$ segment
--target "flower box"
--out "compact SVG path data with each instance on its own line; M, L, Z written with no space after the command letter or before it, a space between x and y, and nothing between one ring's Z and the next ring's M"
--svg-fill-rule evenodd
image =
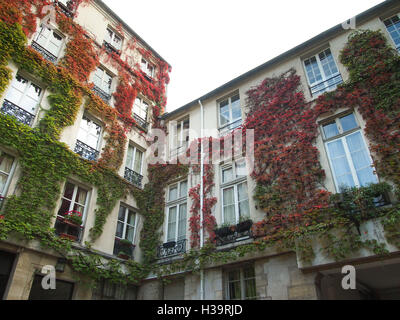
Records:
M63 233L59 235L61 236L59 237L67 239L74 241L77 241L78 237L76 236L71 235L69 234Z
M253 224L253 221L250 219L238 223L236 227L237 232L244 232L250 230Z
M222 238L235 233L235 227L231 227L227 226L226 227L222 227L215 230L215 233L218 237Z
M118 258L120 258L125 260L129 260L131 257L127 254L125 252L121 252L118 254Z

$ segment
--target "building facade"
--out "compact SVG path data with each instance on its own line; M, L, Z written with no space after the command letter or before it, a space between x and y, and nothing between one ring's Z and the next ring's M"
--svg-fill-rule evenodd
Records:
M0 295L5 299L186 299L236 300L245 299L273 300L301 299L400 299L399 252L397 235L400 224L398 201L398 145L399 103L396 95L400 37L400 5L395 1L387 1L355 17L356 34L346 23L333 28L170 113L163 113L169 66L162 58L101 1L58 1L49 5L56 10L53 18L43 11L39 1L27 12L21 9L14 22L11 13L19 10L8 1L3 1L2 72L9 81L5 81L1 101L1 187L0 252L1 270ZM255 130L253 152L240 152L205 165L183 163L188 150L198 150L197 139L225 142L237 132L245 133L250 129ZM164 154L165 163L154 163L152 145L146 137L155 128L167 133ZM342 289L342 266L351 265L356 269L356 290ZM42 281L50 267L55 267L57 290L43 290ZM27 41L15 44L6 34L11 30ZM11 44L22 49L7 52ZM372 113L372 105L382 106ZM386 100L378 92L386 92Z

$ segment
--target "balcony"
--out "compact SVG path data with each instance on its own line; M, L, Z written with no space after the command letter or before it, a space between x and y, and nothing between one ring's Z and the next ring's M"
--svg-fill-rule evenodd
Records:
M104 41L103 44L104 47L107 52L111 54L112 53L114 53L118 55L121 55L121 50L119 50L113 46L113 45L106 41Z
M174 241L165 243L159 247L158 248L157 253L157 257L160 259L172 257L186 252L186 239L182 240L180 240L176 242Z
M57 216L56 222L55 225L55 232L59 237L71 240L79 243L83 234L83 226L82 226L75 224L61 216Z
M32 114L9 101L8 100L4 100L3 107L2 105L1 112L4 114L9 115L14 117L20 122L26 125L31 126L35 117L36 116Z
M238 223L237 225L229 226L222 227L215 230L216 238L216 242L217 246L221 246L252 238L251 228L253 224L252 220L247 220Z
M54 55L37 43L38 42L32 41L31 47L41 54L46 60L55 64L57 60L57 56Z
M139 116L137 114L133 113L133 117L137 125L144 129L146 132L148 129L148 122Z
M139 188L142 188L142 182L143 176L132 170L126 167L125 170L124 178L131 183Z
M90 161L96 161L99 155L99 151L96 150L82 142L78 140L77 139L76 145L74 151L76 153L85 159L89 160Z
M310 92L312 97L316 97L321 94L327 91L330 91L335 90L337 86L343 82L341 74L336 74L338 75L335 75L329 79L319 83L318 84L311 87L310 88Z
M109 104L109 103L111 99L111 94L108 93L103 90L95 85L94 86L92 90L106 103Z
M113 253L117 256L121 258L126 260L133 259L133 256L135 247L132 243L128 243L129 241L118 238L115 238Z

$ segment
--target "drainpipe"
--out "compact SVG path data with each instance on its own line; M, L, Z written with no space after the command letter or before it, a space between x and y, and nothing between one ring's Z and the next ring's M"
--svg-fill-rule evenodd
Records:
M204 244L204 238L203 221L204 217L203 216L204 188L203 178L204 172L204 164L203 145L201 142L200 160L200 164L201 168L200 173L200 231L200 248L203 248ZM205 284L204 273L204 269L200 269L200 299L203 300L205 299L205 289L204 291ZM204 108L201 102L201 100L199 100L200 107L201 113L201 123L200 138L203 138L204 118Z

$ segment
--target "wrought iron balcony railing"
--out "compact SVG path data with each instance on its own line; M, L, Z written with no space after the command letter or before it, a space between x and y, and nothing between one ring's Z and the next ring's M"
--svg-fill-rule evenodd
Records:
M65 4L59 1L55 0L55 1L58 5L58 7L62 13L66 15L67 17L72 18L73 18L74 14L72 7L70 4L72 2L68 1L67 4L69 6L63 5Z
M10 115L14 117L20 122L26 125L31 126L35 117L36 116L23 109L19 107L13 103L7 100L4 100L3 107L2 105L1 112L4 114Z
M108 93L103 90L95 85L93 88L93 90L102 100L108 104L110 102L111 98L111 94Z
M32 42L31 47L41 54L45 59L55 64L57 60L57 56L56 56L40 45L37 42L33 41Z
M134 249L135 249L135 245L131 244L132 245L128 245L121 243L121 239L117 238L115 238L113 253L113 254L117 256L121 255L125 255L129 257L131 259L133 259Z
M145 130L149 129L148 128L148 124L147 121L142 118L136 114L134 113L133 112L133 117L136 122L139 126Z
M115 54L119 55L121 54L121 50L119 50L116 48L111 44L106 41L104 41L103 44L105 48L108 53L117 53Z
M127 180L134 185L140 188L142 188L142 182L143 176L132 170L126 167L124 176L126 180Z
M158 248L157 253L157 257L160 259L170 257L181 254L186 252L186 239L184 239L176 242L175 241L171 242L165 243L159 247Z
M77 140L74 152L78 154L82 157L88 160L92 161L96 161L99 155L99 151L78 140Z
M343 82L343 80L341 74L336 74L338 75L335 75L329 79L319 83L318 84L311 87L310 86L310 91L312 96L315 97L327 91L335 90L337 86Z
M239 223L233 228L229 227L225 227L215 230L216 238L216 242L217 246L220 246L248 239L253 237L251 229L253 223L250 219Z

